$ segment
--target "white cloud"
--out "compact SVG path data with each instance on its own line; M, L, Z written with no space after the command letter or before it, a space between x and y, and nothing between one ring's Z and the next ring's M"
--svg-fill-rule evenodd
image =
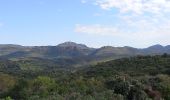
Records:
M131 12L139 14L142 14L146 12L152 13L156 13L154 14L159 13L170 12L170 0L96 0L96 5L100 6L102 9L109 10L116 8L120 10L123 13Z
M118 17L118 20L122 23L117 23L115 24L120 24L119 27L118 27L113 24L111 28L110 25L108 28L110 28L113 30L116 30L117 33L129 32L129 34L136 33L134 34L145 33L153 33L158 34L159 31L161 35L163 31L164 33L169 34L170 34L170 0L94 0L96 5L101 7L102 9L112 11L112 9L117 9L120 11L119 16L116 15L118 14L114 14ZM91 27L91 28L99 30L99 27L102 31L103 30L103 26L106 30L108 25L104 26L103 25L101 29L101 25L97 27L96 26ZM95 32L93 33L97 33L99 32ZM105 32L105 34L109 34L107 33ZM85 27L88 28L89 30L89 27ZM108 15L107 15L105 16L110 16ZM111 32L109 33L114 33L112 32ZM85 34L85 31L84 32Z
M115 26L111 26L105 25L107 26L96 24L98 25L79 25L81 24L76 25L75 30L76 33L83 34L88 34L96 36L102 36L111 37L119 39L123 41L133 41L137 43L146 43L147 45L147 42L160 43L170 43L169 36L170 38L170 21L166 23L168 24L161 25L156 27L156 25L152 26L152 23L149 23L144 20L142 21L137 22L135 23L131 23L134 25L130 26L130 25L126 27ZM131 29L133 28L136 28L136 30ZM129 30L127 29L130 28Z
M104 36L109 35L114 35L122 33L118 30L118 28L111 26L106 26L98 24L92 25L83 25L77 24L75 28L75 32L80 33L84 33L96 35L106 35Z
M81 4L82 2L83 4L88 2L86 1L88 0L81 0Z
M102 35L103 36L111 36L111 37L120 39L123 41L133 41L139 44L156 43L169 44L170 42L170 38L169 40L170 34L170 0L94 0L96 5L100 7L101 7L102 10L106 10L111 12L113 11L114 17L116 16L117 23L107 23L110 25L103 25L99 24L95 25L96 24L88 25L76 25L75 32L80 33L88 34L92 34L98 36ZM120 12L116 13L114 10L116 9ZM113 16L111 15L104 15L107 16ZM112 22L116 19L114 19L110 22Z
M133 25L124 26L126 27L114 26L102 25L98 24L90 25L85 25L77 24L74 31L77 33L81 33L93 35L97 35L101 36L99 35L106 36L119 36L124 37L129 36L133 36L137 37L138 36L147 37L151 36L153 37L158 36L158 37L162 35L164 36L165 35L170 34L170 20L167 24L159 26L158 27L150 25L153 23L149 23L144 20L141 20L141 21L134 23L131 24ZM130 28L129 29L129 30L126 29ZM134 30L131 29L134 28Z

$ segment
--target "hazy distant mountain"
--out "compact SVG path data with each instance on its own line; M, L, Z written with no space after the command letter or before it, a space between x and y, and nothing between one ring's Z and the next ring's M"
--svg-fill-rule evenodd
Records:
M0 45L0 55L6 57L4 56L9 57L11 58L12 57L56 57L54 58L63 57L71 57L71 58L73 57L84 56L89 54L95 49L89 48L86 46L81 44L77 44L72 42L66 42L61 44L60 44L56 46L34 46L26 47L28 46L11 45Z
M5 45L0 45L0 56L3 55L5 55L13 53L19 51L25 51L26 47L25 47L18 45L6 44L7 45L3 44Z
M165 47L166 52L170 53L170 45L166 46Z
M160 53L165 52L165 48L161 45L158 44L156 45L151 46L145 49L149 51L147 52Z
M102 47L98 49L96 49L96 50L93 54L93 55L98 56L107 56L122 55L133 55L137 54L138 50L138 49L130 47L115 47L109 46L105 46L103 47Z
M140 55L150 55L166 53L170 53L170 45L166 46L158 45L151 46L147 48L141 49L130 47L124 46L126 47L118 47L106 46L99 48L91 48L83 44L79 44L72 42L67 42L54 46L29 46L11 45L0 45L0 57L3 58L16 58L35 57L52 59L69 59L76 59L80 58L86 60L100 59L114 58L118 58L131 56Z
M166 53L170 53L170 46L164 46L157 44L158 45L154 45L144 49L142 49L143 53L142 51L143 54L149 54L147 55L152 54L159 54Z
M85 49L89 49L89 47L87 47L87 46L83 44L79 44L72 42L64 42L66 43L62 43L58 45L57 46L57 47L68 48L72 48Z

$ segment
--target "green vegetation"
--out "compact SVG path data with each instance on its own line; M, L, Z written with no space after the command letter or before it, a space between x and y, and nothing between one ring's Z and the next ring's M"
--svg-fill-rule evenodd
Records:
M0 60L0 98L3 100L158 100L162 99L166 100L170 100L170 55L165 54L158 56L140 56L128 58L124 58L106 62L96 64L97 65L80 68L71 68L67 66L63 68L55 63L51 60L47 60L34 58L30 59L23 59L15 61L5 60Z

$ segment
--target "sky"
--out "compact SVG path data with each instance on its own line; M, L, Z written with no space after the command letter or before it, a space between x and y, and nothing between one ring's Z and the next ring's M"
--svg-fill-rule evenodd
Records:
M166 45L170 45L170 0L0 0L0 44L16 44L28 46L56 45L63 42L70 41L85 44L91 47L112 46L130 46L134 47L143 48L153 45L157 44Z

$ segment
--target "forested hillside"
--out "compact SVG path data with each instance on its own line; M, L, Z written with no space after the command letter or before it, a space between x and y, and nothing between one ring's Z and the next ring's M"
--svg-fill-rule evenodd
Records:
M81 68L69 68L69 65L67 70L59 66L51 60L35 59L35 58L16 61L7 60L3 59L0 60L0 98L3 100L64 100L158 100L162 99L166 100L170 100L170 55L164 54L165 55L149 56L139 56L114 60L97 64L93 66L88 66Z

